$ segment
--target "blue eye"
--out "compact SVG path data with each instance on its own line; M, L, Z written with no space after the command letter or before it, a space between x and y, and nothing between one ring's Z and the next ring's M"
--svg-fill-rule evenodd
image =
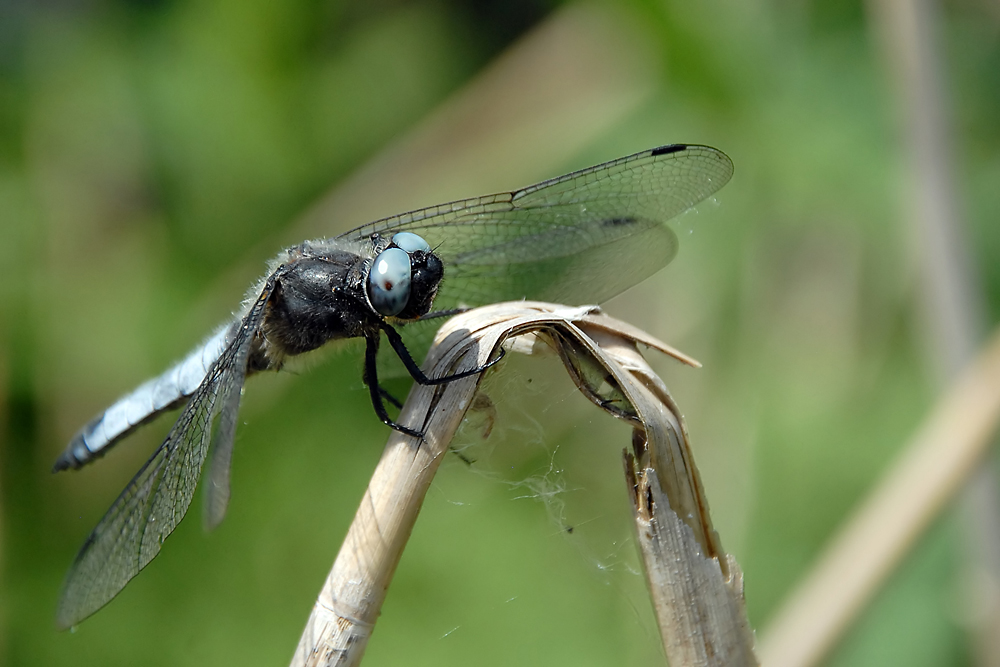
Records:
M409 256L405 250L398 248L388 248L377 256L368 277L368 297L373 308L381 315L392 316L402 311L408 302L410 290L411 269Z
M418 250L430 252L430 245L420 236L409 232L401 232L396 234L392 238L392 242L398 247L408 253Z

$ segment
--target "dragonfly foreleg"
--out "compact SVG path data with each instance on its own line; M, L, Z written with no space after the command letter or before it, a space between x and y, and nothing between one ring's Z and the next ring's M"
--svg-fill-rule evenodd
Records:
M481 373L499 362L505 355L505 351L501 347L497 357L478 367L473 369L438 378L429 378L423 372L410 354L398 332L389 324L382 322L379 327L385 332L390 344L414 380L423 385L438 385Z
M383 401L383 391L378 383L377 368L377 355L379 344L378 333L366 337L366 343L365 364L363 376L364 383L368 386L374 410L383 423L395 430L418 439L423 439L423 433L400 424L392 420L386 411Z

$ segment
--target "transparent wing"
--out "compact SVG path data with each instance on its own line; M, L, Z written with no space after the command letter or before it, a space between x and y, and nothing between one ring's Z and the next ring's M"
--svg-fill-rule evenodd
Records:
M193 394L163 443L131 481L87 539L70 569L60 599L57 615L58 626L65 628L80 622L107 603L159 553L162 543L177 526L189 508L211 440L213 420L222 412L214 449L230 452L240 393L246 374L247 358L280 269L268 279L260 295L243 320L231 343L211 367L203 382ZM228 469L223 477L228 482ZM224 462L228 467L228 453Z
M445 264L445 276L434 303L435 311L527 298L579 305L603 302L655 273L676 255L678 243L675 233L664 223L708 197L728 182L734 169L727 155L708 146L670 145L648 150L533 185L522 190L457 201L382 219L345 233L342 238L361 239L377 233L387 236L399 231L411 231L425 238ZM433 320L408 324L402 333L413 355L421 360L439 323ZM406 375L392 354L381 354L380 378Z
M424 237L446 265L445 277L435 302L435 309L474 306L510 299L531 298L575 304L602 302L651 275L670 261L677 252L677 237L664 223L720 189L732 177L732 163L724 153L706 146L674 145L652 149L511 192L458 201L379 220L346 233L343 237L360 238L377 232L386 235L409 230Z

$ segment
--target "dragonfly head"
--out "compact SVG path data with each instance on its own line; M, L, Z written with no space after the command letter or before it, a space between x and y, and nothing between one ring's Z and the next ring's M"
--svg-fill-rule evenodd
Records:
M443 264L421 237L408 232L395 234L390 244L375 257L368 274L367 295L371 307L380 315L403 320L417 319L429 312L443 275Z
M443 262L432 252L419 250L410 253L411 265L411 281L409 298L406 306L396 317L400 319L409 320L416 319L425 315L431 311L433 302L444 274Z

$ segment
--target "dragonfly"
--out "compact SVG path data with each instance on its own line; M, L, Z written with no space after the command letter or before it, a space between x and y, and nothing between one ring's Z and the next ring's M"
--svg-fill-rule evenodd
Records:
M419 440L421 431L390 419L384 401L399 404L379 386L377 357L383 335L416 383L439 384L480 372L498 361L457 375L430 379L422 372L397 328L495 302L525 298L579 305L603 302L653 274L677 255L678 239L666 222L715 193L730 180L734 165L724 153L708 146L675 144L654 148L513 191L451 202L377 220L335 237L304 242L279 252L233 318L174 366L121 398L79 430L54 465L52 470L78 469L98 458L141 426L164 412L180 408L180 415L164 440L129 483L85 541L69 571L58 602L57 623L62 629L74 626L107 604L154 558L188 510L207 458L204 524L211 529L223 519L229 500L229 472L242 390L248 375L281 369L286 360L339 339L365 339L364 383L368 388L376 415L388 426Z

